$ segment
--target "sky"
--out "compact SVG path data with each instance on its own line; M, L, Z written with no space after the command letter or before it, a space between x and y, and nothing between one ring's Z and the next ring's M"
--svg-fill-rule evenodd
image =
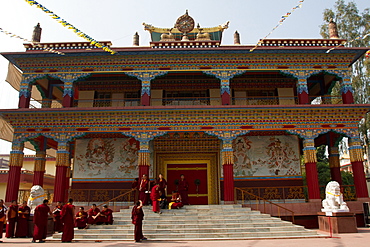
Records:
M222 45L233 44L233 35L236 30L240 33L241 43L247 45L254 45L277 25L283 15L290 11L298 4L299 0L189 0L185 1L171 0L103 0L39 0L38 2L94 39L100 41L111 41L114 47L125 47L132 46L132 39L135 32L140 34L140 46L148 46L150 41L149 32L144 31L142 23L151 24L156 27L169 28L173 26L177 18L182 15L188 10L191 17L203 27L214 27L229 21L229 28L224 31ZM1 0L0 15L0 28L27 39L31 39L33 28L39 22L42 29L41 42L68 42L85 41L69 29L64 27L41 10L23 0ZM304 0L302 8L296 9L268 38L320 38L320 27L323 23L323 13L326 8L332 8L337 0ZM17 108L18 100L18 94L5 80L7 73L8 61L0 55L0 109ZM12 52L25 51L22 40L13 38L0 32L0 52ZM370 7L370 0L354 0L360 12ZM11 143L0 140L0 154L8 154L11 149ZM26 155L33 152L25 150Z

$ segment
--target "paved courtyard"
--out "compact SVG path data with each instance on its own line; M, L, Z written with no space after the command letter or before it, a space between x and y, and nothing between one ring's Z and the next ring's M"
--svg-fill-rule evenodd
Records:
M207 241L147 241L140 243L134 243L134 241L119 242L107 241L97 243L95 242L83 242L63 243L56 241L47 241L44 243L31 243L29 239L3 239L4 243L0 244L2 246L30 246L41 245L46 247L65 246L76 246L81 247L86 246L108 247L129 246L134 246L167 247L171 246L188 247L201 247L205 246L218 247L239 247L243 246L260 247L260 246L273 247L281 246L286 247L310 247L314 246L327 247L354 247L370 246L370 228L359 228L359 233L349 234L337 234L332 237L334 238L319 238L297 239L286 239L238 240ZM319 233L326 234L323 231Z

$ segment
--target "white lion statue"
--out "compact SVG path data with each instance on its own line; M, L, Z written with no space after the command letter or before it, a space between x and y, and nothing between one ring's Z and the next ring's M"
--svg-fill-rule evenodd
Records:
M340 191L340 187L339 183L335 181L332 181L327 184L325 193L327 198L322 201L323 210L322 208L321 211L324 212L349 212L349 208L348 208L346 203L343 200L343 196L341 192Z
M28 205L31 209L31 214L34 214L34 211L37 206L42 204L45 197L46 196L43 188L39 185L35 185L31 188L30 192L30 196L28 200Z

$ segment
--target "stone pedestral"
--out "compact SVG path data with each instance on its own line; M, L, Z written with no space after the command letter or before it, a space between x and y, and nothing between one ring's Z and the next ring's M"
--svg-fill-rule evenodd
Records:
M330 232L329 219L330 218L332 233L357 233L357 225L356 221L355 214L350 212L334 212L333 211L332 216L326 216L326 212L318 212L319 230L323 231Z

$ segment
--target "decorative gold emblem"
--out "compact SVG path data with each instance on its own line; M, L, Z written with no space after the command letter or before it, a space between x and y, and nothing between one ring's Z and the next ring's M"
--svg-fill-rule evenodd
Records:
M194 29L195 24L194 19L190 16L188 14L188 10L186 10L186 13L178 18L175 24L175 28L176 28L181 32L184 34L183 40L186 40L187 38L186 34L190 32Z

